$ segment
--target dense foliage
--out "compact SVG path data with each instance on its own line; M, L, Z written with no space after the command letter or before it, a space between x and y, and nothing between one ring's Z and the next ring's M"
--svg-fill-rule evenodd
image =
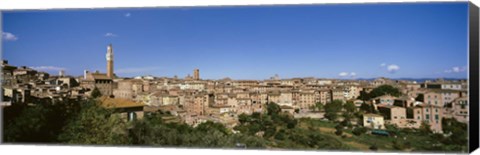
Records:
M96 87L95 86L91 93L92 98L97 98L103 95L101 94L100 90Z
M63 131L63 127L68 123L69 119L75 116L80 109L79 105L75 102L64 101L59 103L54 104L50 102L40 101L37 105L29 106L22 104L15 104L3 109L3 138L4 142L38 143L43 142L57 143L60 142L56 137Z
M343 106L343 102L340 100L334 100L334 101L327 103L324 108L325 108L325 118L330 119L328 120L335 121L338 117L338 113L342 110Z
M8 143L57 143L111 145L139 145L144 146L233 148L237 147L258 148L311 149L321 149L348 150L352 149L371 150L389 150L393 149L405 151L465 151L467 147L467 125L452 119L442 119L444 135L432 133L425 124L419 129L400 129L390 125L386 125L387 130L392 136L378 136L368 133L370 129L350 124L350 119L361 115L351 102L344 103L340 101L334 101L325 105L326 116L333 120L341 116L345 120L340 122L332 121L323 121L316 119L294 119L291 114L282 112L280 106L274 103L267 104L267 113L242 114L238 116L239 123L232 131L221 124L207 121L194 127L178 121L168 121L164 118L173 117L168 113L158 112L148 113L141 119L129 122L113 111L99 106L98 99L91 99L87 101L77 102L64 101L56 103L40 102L34 106L30 106L18 104L4 108L4 129L3 140Z
M361 90L360 95L358 98L364 101L371 100L369 99L375 98L380 96L389 94L390 95L398 97L403 94L401 92L398 88L397 88L390 85L382 85L373 89L373 90L368 93L364 91L362 91Z
M82 108L79 114L75 117L71 118L68 124L64 128L64 132L59 135L59 140L72 144L97 144L108 145L115 144L113 145L127 144L129 143L129 139L126 128L126 123L118 115L114 115L112 110L106 109L99 106L95 100L91 100L87 102L82 104Z

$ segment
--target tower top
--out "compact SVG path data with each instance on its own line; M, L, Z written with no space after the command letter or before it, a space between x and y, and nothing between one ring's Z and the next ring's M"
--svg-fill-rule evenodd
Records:
M107 52L113 53L113 48L111 42L107 47Z

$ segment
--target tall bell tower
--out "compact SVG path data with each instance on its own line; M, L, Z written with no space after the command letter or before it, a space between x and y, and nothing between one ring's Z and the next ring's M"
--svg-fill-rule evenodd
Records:
M114 78L113 61L113 51L112 44L109 44L109 46L107 48L106 58L107 62L107 75L108 77L113 79Z

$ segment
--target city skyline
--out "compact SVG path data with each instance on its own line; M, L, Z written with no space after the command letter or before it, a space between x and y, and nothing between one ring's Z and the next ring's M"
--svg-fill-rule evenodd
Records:
M410 4L374 4L291 6L214 7L151 8L139 9L61 10L49 11L25 11L3 12L3 58L15 65L23 65L56 74L59 70L64 69L68 75L82 75L84 70L106 72L105 55L107 45L112 43L115 56L115 72L118 76L127 77L148 75L172 77L176 75L181 78L189 74L193 77L193 69L198 68L203 79L219 79L227 77L235 79L267 79L277 73L282 78L305 77L332 78L373 78L377 77L398 78L467 78L467 19L468 3ZM30 25L36 25L34 30Z

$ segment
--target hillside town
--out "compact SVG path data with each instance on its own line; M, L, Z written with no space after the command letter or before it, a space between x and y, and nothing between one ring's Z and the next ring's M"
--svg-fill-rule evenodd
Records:
M277 75L265 80L246 80L226 78L216 80L202 79L200 69L193 69L193 76L189 75L183 78L175 77L168 77L140 76L129 78L117 76L114 71L113 46L109 45L107 49L107 73L85 70L83 76L71 76L62 69L57 76L24 66L14 66L9 64L7 60L2 60L2 92L3 100L1 106L5 107L17 104L35 105L42 101L56 102L67 101L78 101L87 99L96 91L100 92L104 106L115 110L127 120L141 119L150 112L161 111L169 113L173 116L172 120L183 122L193 126L208 121L224 124L227 128L232 128L239 124L238 116L242 114L265 113L268 103L276 103L281 107L281 111L298 118L325 119L325 111L317 108L333 101L340 101L344 103L353 103L358 110L364 105L372 107L375 112L363 114L363 120L351 120L351 123L373 129L384 129L386 125L394 125L399 128L419 128L426 123L434 133L442 133L442 118L454 118L460 122L468 124L468 86L466 80L448 80L440 79L420 81L410 80L400 80L381 77L369 80L317 78L313 77L291 78L282 78ZM399 89L401 94L385 94L371 98L361 98L362 94L368 94L374 89L386 85Z

